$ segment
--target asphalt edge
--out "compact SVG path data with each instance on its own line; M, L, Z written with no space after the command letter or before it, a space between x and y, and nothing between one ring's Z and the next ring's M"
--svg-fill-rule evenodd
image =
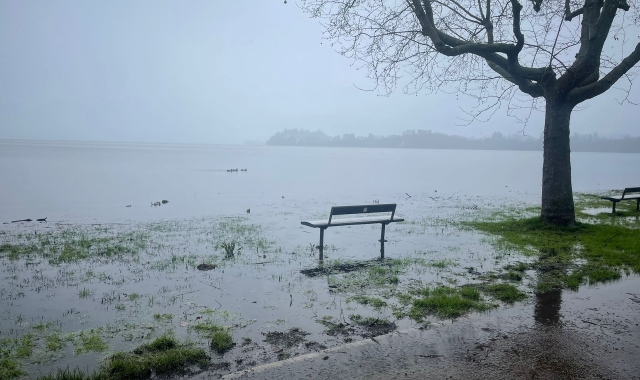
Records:
M388 334L378 336L374 338L369 338L359 341L338 346L315 352L310 353L279 361L269 363L243 370L235 372L222 376L224 380L238 379L247 374L254 374L263 372L267 370L276 368L319 357L324 356L328 353L333 353L338 352L352 348L373 344L379 344L380 341L385 341L396 335L401 335L424 330L420 328L412 328L404 330L392 332ZM433 325L430 325L430 328L437 327Z

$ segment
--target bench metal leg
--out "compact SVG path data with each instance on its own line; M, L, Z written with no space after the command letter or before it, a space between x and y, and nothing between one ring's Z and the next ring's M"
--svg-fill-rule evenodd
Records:
M618 202L613 202L612 214L613 213L614 215L616 208L616 203Z
M638 198L637 203L636 211L640 211L640 198L639 200Z
M380 258L383 259L384 259L384 243L386 242L385 237L385 230L386 224L384 223L382 223L381 235L381 239L379 240L381 244L380 253L381 254Z
M323 260L323 255L324 237L324 228L320 228L320 239L319 246L317 247L319 250L319 260Z

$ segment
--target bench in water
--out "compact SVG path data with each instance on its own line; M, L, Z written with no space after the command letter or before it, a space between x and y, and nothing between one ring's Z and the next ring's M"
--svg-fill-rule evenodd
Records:
M616 208L616 204L621 201L637 201L636 211L640 211L640 193L640 187L636 187L632 188L625 188L621 197L601 197L601 199L609 200L609 201L613 202L612 213L615 213ZM636 193L636 195L629 196L630 193Z
M396 204L372 204L370 205L338 206L332 207L328 220L302 221L301 224L307 226L320 229L319 260L323 260L324 234L325 229L332 227L373 224L382 224L380 244L381 242L381 258L384 258L385 229L386 225L395 222L401 222L405 220L395 217ZM359 217L345 218L332 218L335 216L341 216L344 215L360 215ZM375 216L361 216L368 214L373 214L390 213L390 215Z

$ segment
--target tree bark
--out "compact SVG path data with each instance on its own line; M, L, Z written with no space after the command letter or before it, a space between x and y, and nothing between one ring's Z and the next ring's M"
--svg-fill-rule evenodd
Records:
M575 215L572 188L570 152L570 118L573 107L565 102L547 98L545 116L543 166L542 197L541 219L544 222L556 225L570 226L575 225Z

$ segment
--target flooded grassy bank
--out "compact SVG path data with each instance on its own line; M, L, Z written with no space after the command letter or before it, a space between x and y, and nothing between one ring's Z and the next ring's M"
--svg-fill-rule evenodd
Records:
M480 197L471 200L431 194L404 199L397 212L408 221L387 228L386 260L379 260L379 226L344 227L327 230L324 262L317 261L317 231L299 225L299 220L321 218L294 204L264 204L247 213L148 222L76 224L55 222L7 224L0 229L0 310L2 378L38 377L66 368L79 368L88 375L117 358L165 336L207 355L172 368L178 372L194 373L204 370L222 374L412 327L420 327L472 313L494 313L535 295L561 289L577 290L580 286L614 280L638 273L638 214L622 208L616 217L603 213L590 214L588 210L604 207L595 195L580 194L575 197L581 224L576 230L548 230L529 219L537 213L530 196L516 194L507 202L500 198ZM143 370L159 373L145 363ZM314 208L329 211L329 204Z

